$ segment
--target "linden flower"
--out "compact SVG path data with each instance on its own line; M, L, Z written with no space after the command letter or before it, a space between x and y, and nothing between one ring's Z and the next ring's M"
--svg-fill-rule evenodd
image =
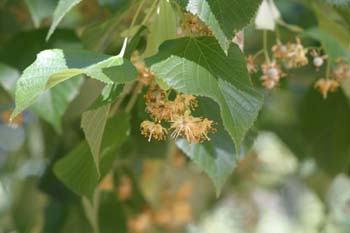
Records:
M146 104L146 111L154 118L159 121L160 120L169 120L172 118L173 104L171 101L166 101L166 93L157 86L152 86L147 92L145 96Z
M280 42L279 42L272 47L272 51L274 55L275 58L278 59L287 59L288 57L288 50L287 46L283 44Z
M178 94L175 99L172 103L172 108L173 108L172 112L172 116L178 115L182 115L186 110L194 110L197 106L198 108L198 103L197 98L191 95Z
M316 50L312 50L311 53L312 58L313 56L313 64L316 68L316 69L318 72L320 68L324 63L324 61L329 57L326 55L322 55L324 56L319 55L317 51Z
M344 79L350 79L350 68L348 64L346 64L344 58L339 58L336 63L337 63L336 67L333 70L333 76L336 80L340 81Z
M303 47L299 38L296 38L296 42L298 43L291 43L287 44L287 48L288 52L287 58L285 60L285 65L289 68L294 68L304 66L308 64L308 60L306 56L308 50Z
M207 119L202 120L202 119L198 117L194 117L190 115L190 111L186 111L184 115L176 116L175 117L173 121L171 121L171 124L170 129L174 130L171 135L171 137L175 139L179 137L184 137L190 144L194 143L194 144L202 142L206 140L210 140L208 136L208 133L213 130L212 126L214 122Z
M161 124L152 122L150 121L143 121L141 124L141 134L148 138L148 141L151 141L152 137L153 138L157 140L163 140L166 138L167 132L167 131Z
M275 61L274 61L270 63L266 63L262 65L262 69L263 75L260 79L264 82L262 84L266 89L271 90L277 86L279 84L280 78L285 76L285 75Z
M257 72L257 68L254 62L254 57L251 55L249 55L246 59L247 67L248 71L250 74L255 73Z
M314 87L317 89L319 89L324 99L326 99L328 95L328 92L336 92L339 87L339 83L335 80L325 79L321 79L316 82Z

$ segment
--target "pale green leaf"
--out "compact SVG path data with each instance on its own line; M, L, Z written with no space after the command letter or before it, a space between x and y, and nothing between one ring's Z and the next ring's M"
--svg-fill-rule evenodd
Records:
M57 86L50 90L46 91L43 95L39 96L37 100L30 108L30 109L43 119L54 127L57 132L61 132L61 119L67 109L69 104L77 95L82 82L82 78L76 78L68 81ZM15 69L6 65L0 63L0 82L3 87L11 96L15 97L15 91L16 83L20 76L20 72Z
M147 46L143 56L147 57L153 55L157 52L160 45L162 43L166 40L176 38L176 15L169 1L165 0L161 0L156 10L156 14L150 27L150 31L149 35L147 39Z
M220 107L221 118L226 129L236 146L236 150L239 151L241 143L243 139L255 120L262 105L262 96L252 88L250 92L245 92L237 88L228 82L222 79L217 79L207 70L198 64L183 58L172 56L164 61L156 64L151 67L152 72L154 72L158 78L162 80L170 87L183 93L208 97L215 101Z
M100 155L100 151L102 143L103 136L109 113L110 107L110 103L99 108L92 110L87 111L83 113L82 117L81 126L84 132L86 140L90 147L91 151L96 167L98 175L100 175L100 169L99 165Z
M58 4L54 12L53 19L53 21L50 28L46 38L46 40L50 40L49 39L57 27L64 17L71 9L82 1L83 0L59 0Z

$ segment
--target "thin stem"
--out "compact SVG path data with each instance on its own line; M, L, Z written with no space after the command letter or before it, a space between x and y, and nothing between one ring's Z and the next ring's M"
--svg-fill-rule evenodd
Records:
M85 214L93 229L93 232L96 233L100 233L99 223L98 218L99 207L100 197L100 191L98 187L97 187L94 192L92 200L88 200L88 198L84 197L82 199L82 203L84 208Z
M331 64L328 60L327 62L326 71L326 79L330 79Z
M151 16L155 8L158 4L159 1L158 0L154 0L153 4L151 6L149 11L145 17L144 18L141 24L143 25L147 23L147 22Z
M277 22L277 24L284 27L289 30L293 32L299 33L304 31L303 29L296 25L292 25L287 23L281 19L278 19Z
M254 60L260 55L264 53L264 49L262 49L256 53L253 57L253 61Z
M143 83L139 82L138 82L134 90L133 91L132 95L125 109L125 112L129 113L132 109L135 104L140 93L143 87Z
M129 32L135 24L138 17L144 4L145 4L146 0L143 0L138 7L134 16L132 20L131 24L129 28Z
M263 32L263 49L266 61L270 64L271 62L268 52L267 43L268 39L267 36L267 32L265 29Z

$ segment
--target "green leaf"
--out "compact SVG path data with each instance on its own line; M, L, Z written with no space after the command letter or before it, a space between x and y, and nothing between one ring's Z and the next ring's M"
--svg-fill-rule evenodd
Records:
M207 99L202 98L199 100L200 104L200 115L207 117L215 122L215 127L217 131L210 136L211 141L199 144L190 144L184 139L177 140L176 144L187 156L211 178L215 186L217 195L219 195L227 179L231 174L237 165L237 161L245 155L250 148L254 141L251 136L247 137L238 155L237 156L235 147L230 137L224 128L221 121L218 107L214 102Z
M57 132L61 132L61 119L67 109L69 104L77 95L82 82L82 78L77 78L68 81L57 86L51 90L46 92L37 99L36 103L32 105L30 109L40 116L43 119L54 127ZM15 90L16 82L20 76L19 72L15 69L4 64L0 63L0 83L3 87L11 96L15 97Z
M151 67L152 72L154 72L158 78L165 82L168 86L173 88L178 91L189 94L208 97L215 101L220 107L221 118L226 129L227 130L236 146L236 150L239 151L241 143L247 132L251 127L257 116L262 104L262 100L259 94L252 89L249 93L240 90L228 82L222 79L217 79L209 72L206 69L195 63L186 59L175 56L172 56L164 61L156 64Z
M263 0L243 0L245 1L239 0L207 0L209 5L211 9L218 21L223 31L228 38L232 38L235 32L239 31L251 21L255 15L262 1Z
M97 173L96 168L88 145L85 141L80 144L71 152L65 157L57 162L54 167L54 171L57 177L70 189L74 192L79 195L90 197L95 189L99 181L99 177Z
M101 192L100 203L98 217L100 229L100 233L124 233L128 232L126 214L122 204L118 199L117 195L113 192Z
M100 159L99 164L101 177L99 176L96 167L93 156L91 153L88 143L85 141L81 142L77 147L66 156L57 162L54 167L54 171L56 175L67 187L80 196L86 196L90 199L99 182L108 172L112 165L113 161L118 154L118 150L125 141L129 134L130 127L129 118L127 115L120 115L109 120L106 125L106 129L103 136Z
M104 132L108 117L110 108L110 103L94 110L90 110L83 113L82 117L81 126L84 132L86 140L90 147L91 151L96 167L98 175L100 176L100 169L99 165L100 157L100 153L102 142Z
M329 56L329 60L333 65L339 57L350 57L350 50L345 48L339 41L330 34L318 28L311 28L304 32L306 36L308 36L312 38L321 42L323 49L324 47L325 53Z
M75 6L81 2L83 0L60 0L54 12L53 17L53 21L50 28L46 38L46 40L49 40L51 36L59 24L62 20L65 15Z
M306 142L304 146L305 154L313 157L322 169L333 175L343 172L350 168L350 145L348 140L350 137L350 126L349 122L350 116L350 103L342 92L332 93L324 100L318 91L311 89L306 95L302 105L299 117L301 119L300 130L303 136L302 139Z
M347 28L341 23L342 19L342 17L331 7L318 1L314 2L312 2L312 6L317 17L318 22L320 30L327 33L332 37L338 41L344 48L349 49L350 43L350 35ZM346 22L343 23L346 24Z
M80 74L85 74L93 78L108 84L113 84L113 82L103 71L104 68L121 65L129 70L131 65L119 56L112 56L112 57L89 52L76 50L65 51L58 49L54 49L50 50L46 50L39 53L35 62L27 68L24 71L17 83L16 94L16 108L12 114L12 118L14 117L28 107L35 103L39 96L43 94L47 89L51 88L64 81L74 77ZM121 77L120 83L133 80L134 76L125 76L124 73ZM114 82L119 80L113 75ZM118 74L123 74L120 70Z
M165 0L161 0L158 6L156 15L150 27L150 31L149 35L147 39L147 46L144 55L146 57L154 55L158 50L160 44L167 40L176 38L176 15L169 1Z
M226 53L229 47L230 41L230 40L225 34L221 28L215 16L211 10L207 1L208 0L189 0L186 9L193 14L198 16L212 31L214 35L217 39L222 49L223 49Z
M244 0L246 1L238 0L177 0L178 3L187 10L194 14L199 16L199 18L209 26L220 43L225 52L228 47L228 42L233 39L235 33L242 29L245 26L249 24L255 15L262 1L263 0Z
M156 75L170 87L190 94L210 97L220 105L222 113L223 122L226 129L228 131L238 150L245 135L253 124L263 103L263 96L255 90L251 83L244 57L238 46L232 43L226 56L214 38L207 37L195 38L197 39L184 38L168 41L161 46L158 54L146 60L147 64ZM170 55L176 55L165 61ZM181 57L186 59L179 59Z
M61 128L61 121L63 116L68 108L69 105L72 101L79 93L80 88L84 80L80 77L69 80L65 82L58 85L50 90L44 92L30 108L34 112L47 122L51 124L59 134L62 132Z

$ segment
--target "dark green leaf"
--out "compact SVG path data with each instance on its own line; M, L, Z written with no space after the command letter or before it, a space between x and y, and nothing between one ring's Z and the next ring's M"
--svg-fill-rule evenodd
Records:
M110 119L106 125L102 141L102 146L100 152L101 154L99 164L101 176L98 175L95 163L88 144L85 140L78 145L75 149L62 159L57 162L54 167L54 171L57 177L70 189L77 194L83 196L90 198L99 182L99 180L105 176L111 167L113 161L117 155L117 151L124 142L129 134L129 130L130 126L129 121L129 117L125 115L120 115L120 116Z
M307 94L301 109L301 113L300 117L301 121L300 129L302 133L305 144L305 154L309 155L316 159L316 160L321 167L333 175L339 173L344 172L350 167L350 146L349 142L350 134L350 126L349 122L350 118L350 104L342 92L339 92L329 95L327 99L323 99L319 92L315 90L310 90Z
M103 233L124 233L128 232L126 222L127 224L127 219L121 202L118 199L117 195L116 195L112 192L103 192L101 195L100 205L99 210L99 220L100 232Z

